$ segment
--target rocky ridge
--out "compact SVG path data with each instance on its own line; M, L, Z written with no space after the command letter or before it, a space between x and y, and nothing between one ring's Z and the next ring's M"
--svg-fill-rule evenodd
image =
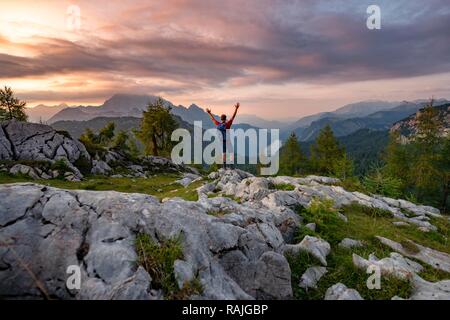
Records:
M113 192L69 191L27 183L4 185L0 186L0 274L0 298L41 298L45 295L55 298L72 299L161 299L165 293L154 287L150 275L136 263L137 257L134 243L138 234L145 233L157 243L175 237L181 237L184 258L175 262L174 273L180 287L195 277L202 284L203 292L190 298L197 299L289 299L293 297L292 287L300 284L292 283L290 266L284 254L296 254L301 251L311 253L322 265L308 270L302 277L302 286L313 289L327 270L327 257L331 249L329 242L317 237L307 236L296 244L294 240L295 231L302 225L302 218L294 211L297 206L309 207L314 199L333 199L335 207L355 202L367 206L383 209L402 221L431 229L435 228L430 217L441 217L439 210L405 201L350 192L336 185L339 181L331 178L312 176L304 178L280 177L256 177L239 170L220 170L209 175L209 181L197 189L199 201L191 202L178 198L167 199L161 202L152 196ZM423 280L417 274L420 264L406 258L399 248L392 245L394 252L389 258L380 259L372 255L368 260L354 255L354 266L364 268L372 264L377 264L386 275L411 278L414 289L411 299L423 297L450 299L447 281L433 283ZM325 299L363 299L356 290L338 282L326 292ZM66 288L67 269L68 265L79 265L82 272L82 290L70 290ZM449 255L421 248L421 257L433 266L447 266ZM197 176L187 175L179 181L186 185L195 180ZM278 190L276 186L288 184L294 187L291 191ZM350 248L365 244L348 240L344 242ZM33 277L22 267L24 263L30 266ZM39 279L40 286L33 279Z

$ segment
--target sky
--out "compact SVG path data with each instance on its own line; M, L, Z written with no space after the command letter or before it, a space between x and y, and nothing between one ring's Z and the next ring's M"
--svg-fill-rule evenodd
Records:
M188 106L193 103L212 108L215 113L231 112L234 103L241 102L241 112L271 119L295 118L324 111L330 111L348 103L364 100L392 100L397 101L432 98L450 98L450 7L447 0L410 0L386 1L345 0L339 1L319 0L133 0L0 0L0 86L9 86L31 106L41 103L53 105L63 102L73 105L98 105L115 93L128 93L158 95L176 104ZM366 25L368 5L377 4L381 11L381 30L369 30Z

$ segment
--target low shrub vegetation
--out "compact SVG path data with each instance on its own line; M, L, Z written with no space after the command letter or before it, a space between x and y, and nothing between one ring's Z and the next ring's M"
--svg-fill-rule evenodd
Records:
M174 273L174 262L179 259L183 259L183 251L181 243L181 238L177 237L163 241L159 244L154 241L151 237L146 234L141 234L137 236L135 244L138 257L138 263L148 272L152 279L152 286L156 289L162 289L166 299L186 299L195 294L201 294L202 288L200 281L196 279L184 284L183 288L179 288Z

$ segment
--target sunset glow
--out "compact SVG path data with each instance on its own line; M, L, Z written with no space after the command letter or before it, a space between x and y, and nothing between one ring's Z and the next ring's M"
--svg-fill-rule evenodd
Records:
M379 1L383 16L381 30L367 30L366 25L366 9L371 1L338 1L332 6L325 1L283 1L253 0L244 2L235 0L219 1L176 0L168 1L128 1L2 0L0 15L0 85L12 87L31 106L41 103L54 104L65 102L71 105L101 103L115 93L128 93L160 95L176 104L189 105L193 103L225 112L237 101L241 101L247 112L269 118L298 117L323 111L333 110L347 103L368 99L403 100L450 97L450 43L447 38L450 27L450 11L445 0L419 1ZM71 5L79 6L81 14L81 29L69 30L67 8Z

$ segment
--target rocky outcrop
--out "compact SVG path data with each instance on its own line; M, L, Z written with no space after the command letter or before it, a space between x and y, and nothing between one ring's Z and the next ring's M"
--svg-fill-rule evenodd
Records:
M371 207L386 211L399 220L434 231L438 228L431 223L431 218L442 217L438 209L429 206L417 205L409 201L378 196L371 196L356 192L349 192L339 186L328 184L336 184L340 180L332 178L313 176L302 178L286 177L282 176L274 177L255 177L245 172L238 170L221 170L213 173L208 177L214 180L214 189L227 196L232 196L251 203L259 203L268 208L276 210L287 210L298 206L309 207L313 199L332 199L336 208L354 203L364 206ZM277 190L277 185L291 185L294 190L290 191ZM203 190L199 190L199 196L207 196ZM346 216L340 215L343 220L347 220Z
M289 245L289 244L285 246L285 253L293 255L297 255L301 251L306 252L310 254L314 257L319 260L322 265L327 266L326 256L330 253L331 249L330 244L326 241L322 239L315 237L309 236L305 236L302 241L298 244L294 245Z
M450 255L446 253L435 250L410 241L407 242L408 245L406 247L399 243L383 237L376 237L385 245L407 257L413 258L428 264L435 268L446 272L450 272Z
M302 217L294 210L300 205L308 207L315 198L336 199L335 207L355 201L365 205L384 208L393 214L409 212L407 218L421 216L428 218L441 214L433 208L413 205L402 200L384 199L348 191L328 184L336 182L320 177L295 178L287 177L260 178L239 170L221 170L209 176L212 181L206 181L197 190L200 199L191 202L176 198L160 201L152 196L114 192L72 191L51 188L29 183L0 185L0 298L40 298L47 295L55 298L72 299L160 299L165 297L148 272L139 264L135 246L137 235L146 234L157 244L173 238L180 238L183 254L173 263L174 279L179 289L197 279L203 288L202 292L189 297L195 299L289 299L293 297L292 284L308 290L316 288L325 274L328 254L340 245L351 249L366 244L358 240L348 239L330 244L319 237L305 236L299 243L295 235L302 223ZM353 256L355 267L363 269L373 264L379 266L383 274L401 278L414 279L423 266L404 257L411 257L445 271L448 255L417 246L418 250L404 254L399 244L379 238L398 252L380 260L372 254L367 260L357 255ZM291 270L285 255L293 259L303 251L319 260L306 270L298 283L291 284ZM447 282L418 283L415 297L426 296L445 296ZM325 299L362 299L358 292L339 283L327 290ZM68 266L79 266L81 271L81 290L66 288ZM187 172L178 183L188 185L202 177ZM147 174L145 165L134 165L133 170ZM154 158L162 166L171 165L162 159Z
M445 280L433 283L425 280L420 277L416 275L412 282L412 293L408 300L450 300L450 280Z
M152 280L148 273L136 264L137 256L134 244L137 234L144 233L150 235L156 242L175 237L181 236L184 258L176 263L176 277L180 284L196 274L204 290L200 298L215 299L287 299L292 297L291 272L283 252L284 244L283 229L277 227L283 218L264 208L256 209L225 198L204 199L195 203L173 198L161 204L156 198L147 195L112 192L68 191L27 183L0 186L0 281L0 298L39 298L47 295L55 298L72 299L155 299L163 295L152 286ZM66 288L67 268L72 265L81 267L81 290L70 290Z
M90 161L90 157L83 144L64 133L57 131L49 126L41 124L12 121L5 121L0 123L1 128L0 133L0 159L5 160L26 160L49 161L54 161L60 159L64 159L73 164L77 162L81 157Z
M405 258L401 255L397 253L391 253L389 257L384 258L380 260L373 254L370 255L368 260L365 259L356 254L353 254L353 262L356 267L365 271L371 266L378 267L382 275L388 276L392 276L397 278L406 280L411 279L415 273L421 272L424 268L419 264L409 259Z

